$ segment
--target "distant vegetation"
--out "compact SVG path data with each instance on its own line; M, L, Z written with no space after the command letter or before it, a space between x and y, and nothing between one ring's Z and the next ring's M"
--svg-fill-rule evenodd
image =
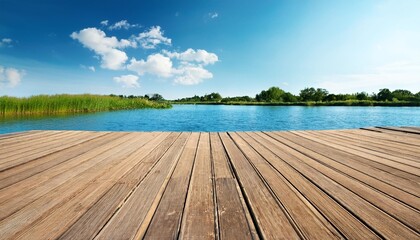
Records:
M24 98L19 98L6 96L0 97L0 116L29 115L42 115L66 113L96 112L129 109L158 108L160 109L171 108L171 103L186 104L214 104L237 105L283 105L287 106L291 105L312 106L420 106L420 92L414 94L407 90L400 90L390 91L388 88L380 89L378 93L370 93L362 92L351 94L330 94L326 89L318 88L306 88L300 91L299 95L294 95L277 87L272 87L259 93L254 97L247 96L227 97L223 97L218 93L213 93L202 96L196 96L169 101L165 100L160 94L149 94L144 96L104 95L93 95L89 94L75 95L62 94L60 95L41 95Z
M399 89L394 91L384 88L385 89L380 89L378 93L373 93L369 94L365 92L361 92L350 94L331 94L325 89L312 87L301 90L298 96L277 87L272 87L267 90L263 90L253 98L248 96L228 97L224 98L218 93L213 93L202 96L196 96L174 100L173 103L217 104L238 105L293 105L316 106L420 106L420 92L414 94L407 90L403 90Z
M157 108L170 108L171 104L164 100L161 95L157 94L142 96L90 95L91 94L73 95L61 94L63 95L40 95L27 98L20 98L4 96L0 98L0 116L15 115L26 115L47 114L68 113L93 112L117 110L128 109Z

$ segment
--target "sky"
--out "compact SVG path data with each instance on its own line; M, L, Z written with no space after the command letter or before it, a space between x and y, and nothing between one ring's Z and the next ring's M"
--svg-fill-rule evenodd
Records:
M139 95L158 93L167 99L173 99L218 92L223 96L252 96L274 85L296 94L305 87L318 87L327 89L331 93L377 92L381 88L398 89L407 89L415 93L420 90L420 0L298 0L266 0L262 1L238 0L144 1L70 0L0 0L0 95L23 96L42 94L81 93Z

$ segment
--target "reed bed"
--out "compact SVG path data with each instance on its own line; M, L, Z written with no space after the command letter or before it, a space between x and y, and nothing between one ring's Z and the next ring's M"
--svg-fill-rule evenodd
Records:
M170 108L172 104L165 102L158 102L152 101L142 98L124 98L116 96L98 95L85 94L77 95L62 94L58 95L39 95L26 98L20 98L5 96L0 97L0 115L6 116L9 115L30 115L47 114L70 113L93 112L132 109L155 108L161 109L166 108Z

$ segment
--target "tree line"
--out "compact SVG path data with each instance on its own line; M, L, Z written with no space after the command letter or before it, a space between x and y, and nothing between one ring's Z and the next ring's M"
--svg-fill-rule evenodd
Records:
M277 87L273 87L262 91L254 97L245 96L229 97L223 97L218 93L212 93L201 96L196 95L192 97L183 98L175 100L172 102L187 103L229 103L233 102L256 103L287 103L310 102L328 102L351 101L364 101L387 102L420 102L420 92L414 93L408 90L399 89L392 91L386 88L381 89L376 93L369 94L365 92L358 92L350 94L335 94L329 93L326 89L310 87L304 89L297 95L285 91Z
M154 94L138 95L139 96L131 95L119 95L111 94L108 96L113 97L118 97L122 99L144 99L152 101L166 101L163 97L162 95L155 93Z

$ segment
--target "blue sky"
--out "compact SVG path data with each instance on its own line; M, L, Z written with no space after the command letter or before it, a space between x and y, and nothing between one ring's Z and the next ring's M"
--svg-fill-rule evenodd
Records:
M361 91L376 92L381 88L407 89L417 93L420 89L420 0L364 0L346 1L342 0L284 1L216 1L106 1L0 0L0 95L27 96L36 94L79 93L142 95L157 92L169 99L218 92L224 96L253 95L271 86L276 86L296 94L305 87L322 87L334 93L348 93Z

